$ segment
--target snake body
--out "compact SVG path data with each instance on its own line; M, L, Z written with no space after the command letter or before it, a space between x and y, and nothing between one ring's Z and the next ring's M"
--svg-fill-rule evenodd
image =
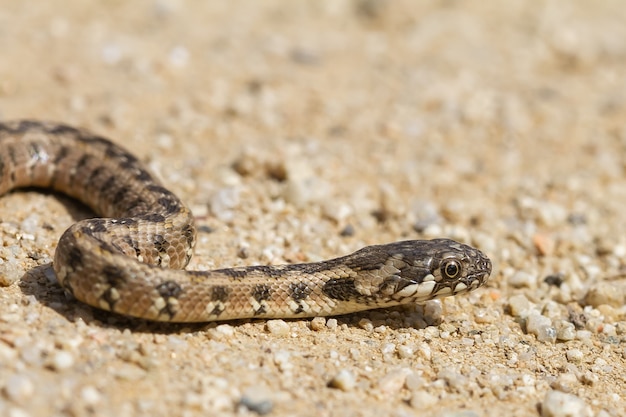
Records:
M405 241L366 247L349 255L321 262L275 266L254 266L202 271L183 270L191 258L196 236L192 213L175 195L160 184L135 156L109 140L84 130L61 124L23 120L0 123L0 195L20 187L40 187L52 189L80 200L102 217L78 221L62 234L56 249L53 265L59 283L77 299L92 306L117 313L152 320L178 322L198 322L247 318L292 318L335 315L402 304L420 302L470 291L485 283L491 271L491 262L482 252L469 246L447 239Z

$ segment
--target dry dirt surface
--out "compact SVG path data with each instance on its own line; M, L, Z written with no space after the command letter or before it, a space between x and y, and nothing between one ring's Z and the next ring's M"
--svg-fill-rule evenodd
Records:
M31 118L53 120L85 127L110 138L136 153L194 212L201 233L190 269L322 260L348 253L366 245L406 239L449 237L477 246L490 256L495 267L488 285L470 294L414 306L322 319L246 321L192 325L155 324L97 311L65 296L50 267L58 237L71 223L92 214L68 198L28 189L0 198L0 304L0 415L5 416L457 416L620 416L626 414L626 161L626 9L621 1L397 1L371 0L194 2L179 0L108 1L104 2L3 0L0 5L0 120Z

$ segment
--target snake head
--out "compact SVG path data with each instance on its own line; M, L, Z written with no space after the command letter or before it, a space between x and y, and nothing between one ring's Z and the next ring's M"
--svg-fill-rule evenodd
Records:
M481 286L487 281L492 269L491 261L480 251L467 245L448 239L436 239L427 241L421 240L407 241L369 247L367 253L357 252L353 268L361 268L354 281L354 287L360 299L370 305L377 304L383 306L427 301L432 299L454 295L471 291ZM368 263L362 262L366 254L368 258Z

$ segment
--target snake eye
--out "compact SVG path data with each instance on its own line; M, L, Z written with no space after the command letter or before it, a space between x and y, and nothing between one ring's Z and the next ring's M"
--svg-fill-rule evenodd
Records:
M441 272L444 277L448 279L455 279L460 275L461 271L461 267L460 263L456 260L445 260L441 267Z

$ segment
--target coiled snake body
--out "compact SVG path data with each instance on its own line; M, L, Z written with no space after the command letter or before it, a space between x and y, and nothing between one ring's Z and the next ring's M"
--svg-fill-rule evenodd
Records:
M277 266L255 266L204 271L183 271L191 257L196 235L192 213L175 195L158 183L136 157L104 138L66 125L24 120L0 123L0 195L19 187L45 187L64 193L83 202L103 217L78 221L60 237L53 262L56 275L61 285L78 299L92 306L126 315L159 321L196 322L245 318L277 318L326 316L423 301L470 291L484 284L492 270L490 260L478 250L451 240L409 241L366 247L350 255L322 262Z

